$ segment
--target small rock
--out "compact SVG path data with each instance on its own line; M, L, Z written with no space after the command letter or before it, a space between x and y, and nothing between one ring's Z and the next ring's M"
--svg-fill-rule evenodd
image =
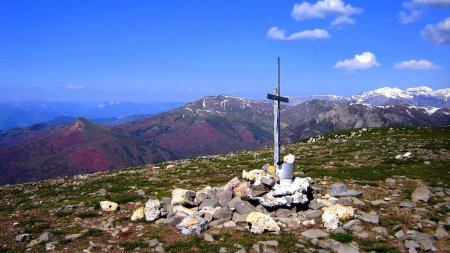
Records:
M232 198L232 194L233 195L231 188L230 190L224 190L221 192L217 194L217 196L220 206L225 207L226 207L229 202Z
M196 193L192 191L184 189L177 188L173 190L172 189L172 194L171 205L176 205L193 206L197 206L197 203L194 201L196 196Z
M382 227L375 227L371 229L373 231L378 234L383 235L387 235L387 233L388 233L386 228Z
M220 206L219 201L219 200L215 198L213 199L207 199L203 200L199 207L201 209L208 207L210 207L214 208Z
M203 231L205 231L208 227L206 219L196 216L188 216L190 217L185 217L176 227L182 231L180 232L185 235L189 235L194 233L199 234Z
M400 230L398 231L393 235L397 238L401 238L405 235L404 234L403 230Z
M320 217L322 215L322 211L318 210L308 210L303 213L302 212L302 217L307 218L305 219L310 219Z
M133 221L139 220L144 218L144 207L141 207L139 208L133 212L131 219Z
M343 228L346 230L353 231L361 231L362 229L363 228L359 225L361 225L361 221L359 219L355 219L350 221L345 224L344 224Z
M159 245L159 241L157 239L153 239L149 241L148 245L150 248L154 248Z
M100 205L103 211L113 212L117 210L118 206L118 204L114 202L108 201L102 201L101 200Z
M46 251L51 251L55 250L55 246L53 242L47 242L45 246Z
M96 194L99 196L105 196L107 194L106 190L102 188L103 189L98 190Z
M377 224L379 223L379 217L376 213L372 212L370 213L364 213L361 217L360 219L367 222Z
M144 210L145 217L147 221L153 221L165 215L166 215L165 210L161 208L159 200L157 200L149 199L146 204Z
M329 236L329 234L319 229L309 229L311 230L307 230L302 233L301 234L306 237L310 239L317 239L324 238Z
M279 232L280 228L274 220L270 217L262 213L258 212L252 212L247 216L246 221L250 223L251 223L251 232L254 233L259 234L265 232L263 231L275 232Z
M20 234L21 235L17 235L15 238L15 239L17 242L28 241L31 239L31 235L29 234Z
M42 242L46 242L51 241L54 237L54 235L50 232L45 232L39 236L39 241Z
M230 220L232 217L232 211L227 207L223 207L214 212L213 217L213 219L226 219Z
M414 203L410 201L403 201L405 202L401 202L398 206L401 208L414 208L416 206L415 203Z
M420 202L418 201L428 202L429 199L431 194L430 189L429 191L428 187L423 186L415 189L411 196L411 200L415 203Z
M396 182L396 180L392 178L386 178L385 181L386 183L391 184L395 184Z
M371 202L371 204L375 206L384 205L388 204L389 203L385 201L380 199L381 200L376 200Z
M349 191L343 183L335 183L330 186L330 190L329 195L333 197L340 197L353 196L357 196L363 194L360 192L352 189L350 190Z
M435 233L435 237L442 239L444 238L448 238L449 236L449 235L446 231L443 226L438 226L438 228L437 228Z
M204 236L204 240L210 242L214 242L214 239L211 234L205 233Z
M246 201L239 200L234 203L234 207L239 214L248 214L256 211L255 207L253 205Z
M431 162L429 161L424 161L424 165L431 165Z
M415 237L414 238L415 241L420 244L422 250L427 251L432 250L430 249L434 248L433 242L434 244L434 239L432 235L425 233L417 233Z
M404 245L406 249L414 248L418 248L421 246L418 243L413 240L406 240L404 243Z
M324 223L324 227L332 230L337 228L340 224L340 220L348 219L353 217L354 213L354 208L350 206L344 206L337 204L331 206L323 208L322 221Z

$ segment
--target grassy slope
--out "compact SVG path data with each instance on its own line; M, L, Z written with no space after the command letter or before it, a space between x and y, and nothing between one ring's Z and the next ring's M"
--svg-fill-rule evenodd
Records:
M88 247L90 240L104 246L109 244L126 249L142 246L142 242L156 237L165 244L166 250L174 252L198 251L213 252L224 246L230 249L237 249L233 244L238 243L250 250L253 243L263 240L278 240L280 250L287 251L291 250L299 239L298 233L283 232L279 235L252 235L247 232L240 232L223 229L220 234L214 236L219 242L209 243L196 236L182 236L173 228L163 225L158 227L149 222L140 222L144 236L138 237L129 233L122 233L110 243L111 235L89 228L113 216L119 226L126 226L130 223L129 218L139 202L143 205L147 198L138 196L137 191L144 190L148 196L159 198L169 196L172 188L179 187L197 190L207 185L216 186L223 184L235 176L240 176L242 170L260 168L264 163L271 162L272 150L263 149L168 162L161 164L72 178L50 180L38 183L10 186L0 188L0 226L4 228L4 233L0 234L0 245L7 245L0 252L6 251L7 248L18 250L23 249L26 243L15 243L14 236L28 231L36 238L41 232L52 231L58 236L57 250L69 249L77 252ZM341 181L358 185L370 185L375 187L382 183L385 178L393 176L404 176L414 179L420 179L430 186L450 187L450 126L423 129L411 128L388 128L374 129L364 132L356 130L343 131L326 135L323 139L313 143L299 142L288 146L283 150L284 154L291 153L297 156L297 175L308 176L332 182ZM109 199L120 204L122 211L114 214L99 214L98 201ZM74 241L63 241L63 235L77 233L85 229L90 231L82 237ZM399 190L408 196L417 182L408 180ZM394 156L412 151L414 157L406 161L395 160ZM83 206L71 211L56 211L59 208L83 202ZM107 189L108 195L104 197L88 195L102 188ZM377 247L379 242L359 241L357 242L368 247ZM363 133L360 137L347 138L352 132ZM397 246L386 243L379 246L388 248ZM432 165L425 165L423 161L430 161ZM19 225L11 226L17 221ZM44 245L40 245L39 249L43 249Z

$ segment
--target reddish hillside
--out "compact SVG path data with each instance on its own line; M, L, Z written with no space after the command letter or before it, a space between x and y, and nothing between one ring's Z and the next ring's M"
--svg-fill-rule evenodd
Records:
M116 169L162 161L175 158L164 150L131 137L119 134L109 129L98 126L84 119L79 119L72 124L64 127L55 128L55 131L45 137L18 144L0 148L0 169L1 175L0 184L25 182L50 178L60 176L82 174Z

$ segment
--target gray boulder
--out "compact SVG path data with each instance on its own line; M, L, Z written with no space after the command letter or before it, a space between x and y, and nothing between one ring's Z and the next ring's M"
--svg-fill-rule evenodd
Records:
M226 219L230 220L232 216L233 213L232 212L228 207L223 207L217 210L213 213L213 219Z
M422 186L415 189L411 196L411 200L415 203L420 202L418 201L428 202L429 199L431 195L431 191L427 188L429 187Z
M357 196L362 194L362 193L358 191L351 189L349 191L343 183L335 183L330 186L330 193L329 191L330 196L334 197L338 197Z
M198 234L208 229L207 221L204 219L200 217L196 216L190 216L183 218L183 220L177 225L176 226L181 232L181 233L185 235L190 235L195 233Z

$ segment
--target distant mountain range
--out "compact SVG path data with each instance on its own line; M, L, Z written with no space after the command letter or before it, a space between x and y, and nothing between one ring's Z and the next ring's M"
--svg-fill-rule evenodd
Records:
M6 102L0 103L0 130L10 129L16 127L26 127L30 125L47 121L61 120L64 118L73 118L84 117L100 124L113 124L122 121L122 118L137 115L154 115L181 106L184 102L148 103L144 104L123 102L91 103L73 102L55 102L33 101L24 101L20 102Z
M167 160L230 152L266 146L272 144L273 110L271 103L223 95L206 97L171 110L152 116L133 116L108 126L101 126L83 118L61 117L44 123L22 128L16 128L0 132L0 184L24 182L62 176L95 172L159 162ZM394 102L393 95L390 101L381 105L372 105L367 102L380 102L380 92L386 97L397 89L381 89L359 95L361 99L355 102L334 101L314 99L291 107L282 107L282 129L281 134L283 144L336 130L369 127L396 126L415 126L426 127L440 125L450 125L450 109L427 106L417 106L404 96L396 94L395 98L405 97L401 102ZM442 91L442 101L449 97ZM418 93L416 88L405 91ZM419 95L411 95L413 99ZM428 93L427 89L421 89Z
M420 106L428 106L440 108L450 107L450 88L445 89L435 90L425 86L420 86L422 87L411 88L404 90L397 88L386 87L362 93L363 94L348 96L324 95L297 97L290 97L291 105L295 105L315 99L324 100L340 103L358 102L373 105L389 105L405 103L406 104Z

